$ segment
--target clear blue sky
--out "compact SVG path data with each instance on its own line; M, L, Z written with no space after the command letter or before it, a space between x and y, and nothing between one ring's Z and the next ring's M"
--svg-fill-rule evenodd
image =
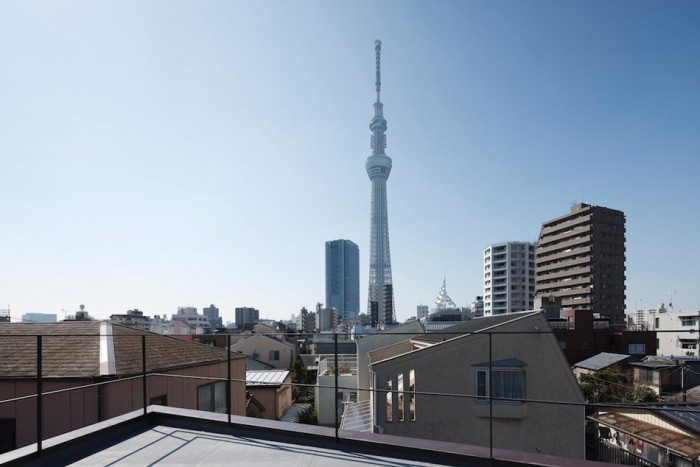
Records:
M675 309L700 309L699 269L700 193L700 3L689 1L530 1L402 1L304 2L168 1L0 2L0 213L0 309L10 305L14 319L26 312L75 311L81 302L97 318L137 307L149 315L174 313L178 306L218 304L225 320L232 320L235 306L255 306L266 317L283 319L324 299L324 241L346 237L360 245L361 303L365 309L368 262L370 183L363 167L369 148L374 82L374 39L383 40L382 75L389 155L395 164L388 182L390 238L398 319L414 315L416 304L431 304L446 272L449 294L462 307L482 293L482 250L491 243L506 240L536 241L541 222L569 211L570 203L582 201L622 210L627 214L627 304L650 306L673 297Z

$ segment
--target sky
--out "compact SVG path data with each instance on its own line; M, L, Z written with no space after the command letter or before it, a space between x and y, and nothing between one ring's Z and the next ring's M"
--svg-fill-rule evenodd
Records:
M363 163L371 153L369 124L374 98L374 39L382 39L382 97L387 125L387 152L394 164L387 186L393 279L398 320L414 316L418 304L432 305L445 276L450 297L461 307L483 293L483 248L500 241L536 241L542 222L569 212L572 203L584 202L625 211L627 225L627 311L672 300L675 310L700 309L698 233L700 229L700 61L700 3L689 1L350 1L23 1L0 2L0 308L10 307L13 322L27 312L74 313L82 303L98 319L137 308L147 315L171 315L181 306L219 306L224 321L234 321L234 307L253 306L266 318L283 319L325 300L325 241L348 238L360 246L361 311L366 311L368 278L370 185Z

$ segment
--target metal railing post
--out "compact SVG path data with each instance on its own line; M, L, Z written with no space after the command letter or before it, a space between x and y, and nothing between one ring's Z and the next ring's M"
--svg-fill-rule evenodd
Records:
M42 453L43 423L42 390L42 336L37 334L37 359L36 363L37 369L36 390L37 396L36 405L37 419L36 423L37 445L37 452L40 456Z
M493 390L492 367L493 360L492 353L492 334L490 331L488 335L489 347L489 451L490 465L493 465L493 398Z
M144 333L142 336L142 386L143 408L143 416L147 415L147 378L146 355L146 336Z
M335 376L334 400L335 408L335 439L337 443L339 440L339 436L338 432L339 426L338 401L339 374L338 351L338 336L337 332L334 332L334 350L335 366L334 370Z
M232 409L231 404L231 335L227 333L227 383L226 387L227 407L228 421L228 425L231 426L231 413Z

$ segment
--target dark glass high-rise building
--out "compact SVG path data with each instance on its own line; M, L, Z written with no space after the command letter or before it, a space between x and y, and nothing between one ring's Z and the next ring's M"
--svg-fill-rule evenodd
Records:
M351 322L358 315L360 307L359 292L359 248L355 243L349 240L335 240L326 242L325 247L326 271L326 307L336 309L338 317L347 323Z

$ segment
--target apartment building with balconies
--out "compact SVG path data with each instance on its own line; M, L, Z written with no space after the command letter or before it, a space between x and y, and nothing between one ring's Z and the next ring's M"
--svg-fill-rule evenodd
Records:
M535 290L535 243L517 241L492 244L484 250L484 282L483 315L488 316L529 310L533 310Z
M562 312L564 316L579 310L585 310L610 318L612 326L623 326L625 322L625 218L623 211L580 203L572 206L570 213L547 221L542 225L535 253L536 295L562 297Z

